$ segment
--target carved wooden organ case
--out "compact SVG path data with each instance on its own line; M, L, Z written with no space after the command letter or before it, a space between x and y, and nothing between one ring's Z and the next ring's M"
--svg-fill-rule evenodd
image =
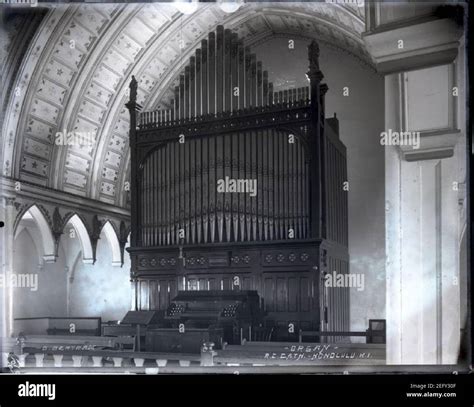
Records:
M135 309L165 309L178 290L258 290L266 313L266 324L279 332L278 339L296 339L299 329L341 331L349 329L349 288L329 288L324 286L324 272L348 273L347 196L342 186L347 179L346 148L339 139L337 118L325 119L324 97L329 87L321 83L323 75L319 68L319 48L314 40L309 47L308 87L275 91L261 63L233 32L219 26L201 44L180 75L169 109L143 112L136 99L138 83L133 76L130 86L130 101L126 104L130 112L131 182L131 277L135 285ZM257 180L256 194L218 191L217 182L227 178L231 180Z

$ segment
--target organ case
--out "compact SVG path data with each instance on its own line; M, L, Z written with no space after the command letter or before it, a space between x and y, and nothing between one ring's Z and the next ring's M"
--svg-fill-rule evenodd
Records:
M137 80L132 77L128 107L130 114L131 178L131 200L132 230L130 251L132 264L131 277L135 284L135 308L165 310L178 290L256 290L263 300L267 325L274 327L275 339L296 339L298 330L349 330L349 289L324 287L323 277L326 272L348 273L347 226L347 197L342 184L347 180L346 149L339 139L338 118L325 119L324 96L328 89L322 82L323 75L319 67L319 48L314 40L308 48L309 64L309 86L295 89L275 90L260 62L234 33L219 26L201 44L178 77L173 98L166 109L142 112L137 100ZM217 184L223 180L240 182L256 180L255 192L218 191Z

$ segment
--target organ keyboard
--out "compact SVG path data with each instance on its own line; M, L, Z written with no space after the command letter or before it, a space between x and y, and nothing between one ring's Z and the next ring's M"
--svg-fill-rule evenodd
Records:
M226 321L235 318L241 321L247 321L250 323L256 323L260 315L259 304L259 297L256 291L225 291L214 290L210 291L180 291L173 300L168 309L165 318L171 321L179 321L187 323L193 321Z
M165 319L170 322L171 326L177 328L181 325L184 329L189 328L207 328L212 327L221 328L224 334L223 341L230 343L240 343L241 330L247 337L250 327L250 331L262 323L262 313L260 309L260 302L259 297L256 291L225 291L213 290L211 291L180 291L168 308L166 314Z
M252 330L262 325L263 321L263 314L260 308L260 300L256 291L209 290L211 291L180 291L166 310L165 316L159 327L149 327L146 334L146 351L161 352L182 352L199 353L204 342L213 342L217 350L223 347L223 343L234 344L240 344L243 338L251 340Z

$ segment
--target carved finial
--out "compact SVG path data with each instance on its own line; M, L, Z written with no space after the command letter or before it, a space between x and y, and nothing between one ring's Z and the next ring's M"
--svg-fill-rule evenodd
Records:
M318 43L314 39L308 47L309 69L307 73L308 78L312 81L314 80L321 81L323 77L322 73L319 66L319 59L320 51Z
M120 240L126 242L127 240L127 230L126 225L124 221L121 221L120 224Z
M314 65L319 68L319 59L320 51L318 43L314 40L313 40L308 47L308 55L310 63L310 65Z
M59 211L58 207L56 207L53 213L53 232L59 234L61 234L63 224L63 220L59 212Z
M94 215L93 219L92 220L92 232L90 236L91 237L91 241L93 254L93 264L95 264L96 260L97 245L100 238L101 231L103 226L104 222L100 221L97 215Z
M99 239L103 224L104 223L100 221L97 215L94 215L93 219L92 220L92 236L90 236L94 239Z
M131 102L135 103L137 99L137 90L138 84L136 79L134 75L132 75L132 78L129 86L130 88L130 102Z

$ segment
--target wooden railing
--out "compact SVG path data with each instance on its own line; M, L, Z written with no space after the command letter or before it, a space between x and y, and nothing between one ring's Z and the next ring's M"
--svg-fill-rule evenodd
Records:
M123 372L131 369L135 372L144 372L145 367L150 368L150 361L159 368L167 366L169 362L178 363L180 367L189 367L194 362L199 366L203 366L201 355L189 354L154 353L138 352L106 351L108 350L87 351L83 350L77 351L42 350L33 348L25 348L23 354L15 354L16 362L12 364L12 353L2 355L5 362L3 368L5 372L8 369L15 371L24 368L28 369L43 368L47 370L51 368L74 368L74 371L79 371L91 368L95 370L98 368L105 368L99 371L121 368ZM46 363L48 356L52 356L52 362ZM35 361L30 360L32 355ZM134 367L139 369L133 370Z
M14 369L30 367L39 368L50 367L61 368L67 366L77 368L91 367L96 368L103 367L107 364L117 368L123 367L126 360L128 366L132 365L138 368L143 368L146 361L152 361L158 367L165 367L169 361L178 362L179 366L184 367L190 366L193 361L204 366L210 362L207 355L176 353L143 352L125 351L120 349L124 338L106 337L84 337L31 335L15 338L0 338L0 350L2 354L2 369ZM54 366L45 366L45 358L52 356ZM203 347L204 354L208 348ZM34 357L34 363L31 365L32 357ZM30 356L28 364L26 360Z
M299 330L299 342L302 343L304 337L310 337L314 339L316 337L366 337L366 343L373 343L386 344L386 321L379 319L370 319L369 322L369 328L364 331L307 331Z
M101 337L75 337L38 336L3 338L0 343L3 371L47 371L58 368L79 372L144 373L159 373L164 367L166 372L180 372L182 368L189 368L195 372L208 371L202 367L212 367L218 370L237 366L250 367L345 366L385 365L385 344L321 343L259 342L246 342L242 345L230 345L221 350L213 350L213 343L204 343L199 354L160 352L137 352L121 350L117 338Z

